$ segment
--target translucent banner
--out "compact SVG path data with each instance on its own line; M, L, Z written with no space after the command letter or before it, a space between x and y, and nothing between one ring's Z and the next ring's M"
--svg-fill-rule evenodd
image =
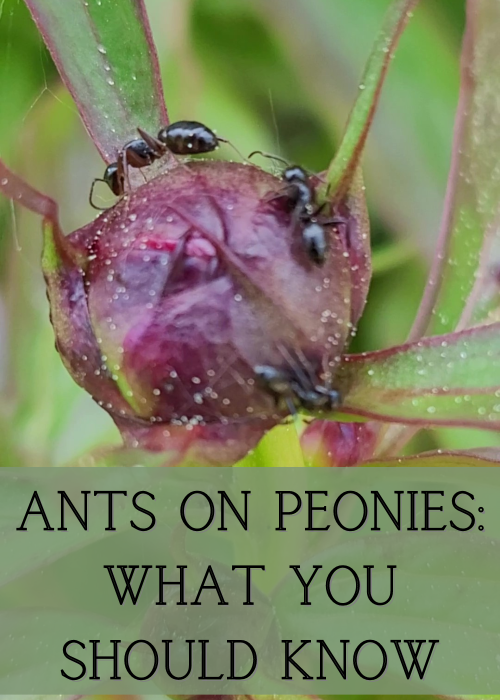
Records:
M0 694L7 694L385 694L491 694L500 691L500 468L360 468L339 470L285 469L2 469L0 473Z

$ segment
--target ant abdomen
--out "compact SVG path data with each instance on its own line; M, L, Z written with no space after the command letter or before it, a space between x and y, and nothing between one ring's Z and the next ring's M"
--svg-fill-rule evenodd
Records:
M177 155L183 155L207 153L216 150L220 140L213 131L202 123L191 121L178 121L160 130L157 138L169 151Z
M327 237L324 226L323 226L316 222L312 221L310 223L306 223L302 231L302 239L304 247L309 258L315 265L323 265L326 261L328 246L327 241Z

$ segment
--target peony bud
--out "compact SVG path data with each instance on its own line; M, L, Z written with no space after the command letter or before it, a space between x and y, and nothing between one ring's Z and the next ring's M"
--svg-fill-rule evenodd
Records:
M316 467L351 467L372 459L377 436L377 431L371 423L345 423L329 421L315 420L307 427L301 437L301 445L305 461Z
M350 331L350 306L351 274L345 236L328 227L329 249L323 266L309 260L282 180L255 167L233 163L198 161L178 166L134 190L96 220L65 239L64 250L46 250L44 266L57 347L70 373L114 419L127 444L158 450L167 450L172 437L179 444L179 429L207 447L213 442L215 449L206 451L206 461L229 464L246 454L268 430L288 416L290 405L274 396L256 376L255 367L272 367L317 386L333 380ZM187 437L181 451L184 455L191 441Z

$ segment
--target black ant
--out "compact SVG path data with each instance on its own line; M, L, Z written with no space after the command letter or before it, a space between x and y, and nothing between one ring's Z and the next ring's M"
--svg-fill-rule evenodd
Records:
M92 185L89 200L92 207L101 211L93 202L93 193L96 182L104 182L116 196L124 195L127 167L140 168L148 166L169 152L175 155L185 155L209 153L215 151L221 143L227 143L237 150L228 140L217 136L212 130L200 122L192 121L179 121L162 128L155 137L138 128L141 138L132 140L123 147L118 156L117 162L109 164L102 178L96 178Z
M277 405L281 399L285 400L291 413L295 413L294 408L301 408L308 411L333 411L341 405L341 397L338 391L323 385L311 385L306 387L296 378L289 376L285 371L266 365L260 365L253 368L258 380L265 390L275 398Z
M282 178L287 184L285 191L288 201L293 210L294 219L303 224L302 233L303 245L310 260L317 265L321 265L325 263L328 248L327 241L326 226L345 224L345 220L337 217L326 221L319 222L317 218L326 204L322 204L318 207L316 203L315 190L311 184L309 175L305 169L297 165L289 165L287 161L279 157L259 151L254 151L249 155L249 159L256 154L285 163L287 166L282 173Z

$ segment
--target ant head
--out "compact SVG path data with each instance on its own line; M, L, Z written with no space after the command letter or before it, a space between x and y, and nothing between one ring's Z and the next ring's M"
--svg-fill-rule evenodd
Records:
M118 163L115 162L108 165L105 171L102 179L116 196L122 195L120 183L118 177Z
M294 165L286 168L283 173L282 176L284 180L290 183L299 181L300 182L308 183L309 178L307 172L300 166Z

